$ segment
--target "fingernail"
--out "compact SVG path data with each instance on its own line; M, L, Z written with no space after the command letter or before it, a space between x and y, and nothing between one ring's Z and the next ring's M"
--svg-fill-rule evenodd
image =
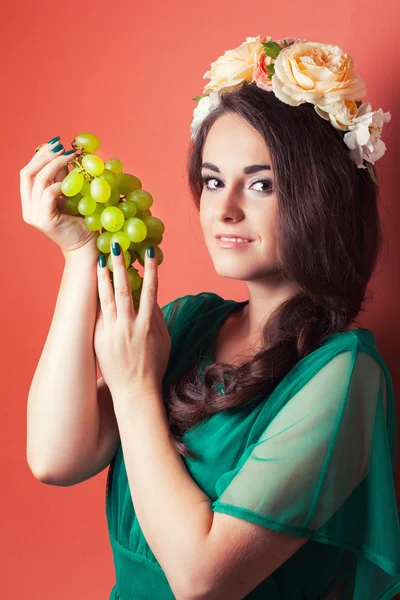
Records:
M100 266L101 267L105 267L106 265L106 261L104 255L100 254L99 259L98 257L98 262Z
M69 155L76 152L74 151L76 150L70 150L66 152L65 151L64 155Z
M48 141L48 144L52 144L59 140L60 140L60 136L57 136Z
M58 145L54 147L51 151L54 153L59 152L63 147L63 145L62 144L58 144Z
M119 243L115 242L112 245L112 251L115 257L120 255L120 247Z
M147 249L147 256L150 258L154 258L155 254L154 247L152 246L148 246Z

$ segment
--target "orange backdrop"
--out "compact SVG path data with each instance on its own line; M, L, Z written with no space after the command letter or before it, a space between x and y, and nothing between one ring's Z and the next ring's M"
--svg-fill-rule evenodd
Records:
M1 427L2 484L0 598L15 600L107 600L115 579L105 517L105 486L107 469L92 479L74 487L54 487L38 482L26 462L26 409L28 392L51 322L65 261L57 245L23 221L19 191L19 171L32 157L36 146L59 134L66 149L79 131L93 131L101 140L100 157L119 156L126 170L138 176L154 198L153 212L167 227L161 247L165 258L159 270L159 306L181 295L208 290L238 301L247 298L245 284L217 276L205 246L196 211L191 205L185 167L195 96L200 95L204 85L203 74L223 51L238 46L247 36L302 37L309 40L337 44L353 57L357 73L367 80L367 102L392 113L392 121L385 126L382 138L389 149L379 163L382 172L381 205L386 244L383 259L372 283L376 295L367 312L360 316L361 326L372 328L398 391L400 384L399 361L399 247L397 230L400 216L398 168L399 120L398 36L400 11L392 0L363 0L337 0L329 4L308 0L306 12L302 3L271 3L255 0L249 5L229 0L190 3L179 0L139 2L118 1L110 3L13 0L3 9L1 22L2 92L0 96L2 120L1 158L3 258L2 262ZM396 473L396 488L399 495L399 467Z

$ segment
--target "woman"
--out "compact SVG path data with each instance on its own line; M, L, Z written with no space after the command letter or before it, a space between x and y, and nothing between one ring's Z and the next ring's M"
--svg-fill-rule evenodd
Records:
M120 361L107 360L105 325L113 322L103 299L110 296L110 283L98 267L99 297L104 319L94 342L104 382L108 383L116 416L112 420L109 402L102 421L113 433L112 442L96 445L76 435L65 464L39 469L43 481L66 484L78 483L111 462L107 483L106 510L117 580L110 597L124 600L181 598L299 600L349 598L356 600L390 599L400 592L400 531L393 480L397 435L392 379L371 330L357 327L355 321L367 298L367 289L382 246L373 160L378 160L379 145L369 152L341 134L349 111L359 108L345 94L361 97L362 80L354 76L345 91L338 76L335 103L316 85L312 97L308 86L299 100L299 87L284 81L285 65L318 49L326 58L328 49L290 39L282 42L249 38L237 50L224 54L228 65L239 63L240 69L222 70L223 56L206 75L212 80L195 114L188 166L189 182L199 213L205 241L218 274L246 282L249 299L239 303L209 292L180 297L162 308L163 324L157 318L157 267L146 257L144 291L138 316L125 312L116 285L114 311L124 313L126 329L136 320L134 355L110 334ZM79 263L94 266L91 241L62 246L69 270L64 286L73 296L72 273ZM83 436L83 419L98 418L93 404L81 410L65 398L71 421ZM34 395L36 408L58 366L49 353ZM139 321L144 297L142 322L158 324L152 339L153 353L140 350ZM160 389L131 374L133 363L147 364ZM89 317L94 286L89 280L85 292L86 340L93 321ZM114 283L126 281L120 255L115 257ZM66 436L67 424L53 423L52 433ZM95 465L88 459L92 448L104 448ZM93 392L93 369L86 374L85 385ZM226 235L241 239L237 244L220 241ZM83 340L83 325L78 318L77 327ZM111 371L126 361L116 377ZM30 437L38 444L38 431Z

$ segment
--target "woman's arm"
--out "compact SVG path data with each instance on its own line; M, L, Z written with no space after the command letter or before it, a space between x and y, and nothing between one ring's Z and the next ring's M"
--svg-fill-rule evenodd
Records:
M67 476L89 455L95 452L99 435L100 423L99 409L97 400L96 362L93 344L93 336L98 302L96 262L98 253L95 247L84 247L80 249L64 253L65 266L52 322L29 392L27 410L27 461L36 478L41 479L50 475L55 479Z

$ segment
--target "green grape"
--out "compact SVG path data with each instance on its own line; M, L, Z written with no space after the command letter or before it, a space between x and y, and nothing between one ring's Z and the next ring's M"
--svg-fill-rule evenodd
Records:
M162 242L163 236L161 235L158 236L148 237L143 241L148 245L158 245Z
M122 231L119 231L113 234L110 242L111 246L115 242L119 243L123 250L124 251L128 250L130 245L130 240L126 233Z
M98 156L93 154L86 154L82 159L82 165L85 170L91 175L95 177L102 174L104 170L104 163L102 159Z
M127 200L133 201L136 205L138 211L144 211L150 208L153 203L153 199L150 193L143 189L137 189L133 191L128 193L127 194Z
M146 238L147 234L147 228L143 221L142 221L136 217L131 217L126 220L123 228L124 232L128 235L129 239L134 242L141 242Z
M85 180L80 193L83 195L81 196L86 196L90 195L90 182L86 180Z
M83 175L79 172L77 170L73 169L63 180L61 184L61 190L64 195L68 197L74 196L80 192L82 188L84 181Z
M139 211L138 212L136 216L138 216L138 218L142 218L143 216L147 215L151 216L152 214L150 210L151 209L145 209L147 210Z
M123 168L122 162L118 159L116 158L112 158L105 162L105 168L108 169L112 170L114 173L119 174L122 172Z
M79 213L85 216L92 214L96 209L97 204L95 200L89 195L82 197L79 202L78 207Z
M127 269L131 266L132 260L130 254L128 250L124 250L126 251L123 251L125 261L125 265Z
M82 132L76 136L72 142L72 145L77 148L82 149L83 151L92 153L97 151L100 146L100 141L98 137L93 134L86 132Z
M117 190L119 179L119 175L118 175L111 170L109 169L104 168L104 169L100 177L106 180L112 190Z
M132 295L133 299L134 310L137 312L139 310L140 302L141 288L140 288L137 290L133 291Z
M137 255L135 251L130 249L127 250L130 252L131 258L131 263L135 262L137 259Z
M126 201L120 202L119 201L118 208L124 213L125 217L126 218L133 217L137 214L137 209L135 203L131 201L127 200Z
M103 204L104 207L113 206L118 206L120 201L120 195L118 189L111 189L111 194L109 199L104 203Z
M65 208L70 214L75 215L80 215L78 208L79 203L81 199L81 195L77 193L77 195L67 198L65 202Z
M101 203L105 202L110 198L111 194L111 189L108 183L103 179L97 177L93 179L90 185L90 195L97 201L95 202Z
M157 262L158 266L162 264L163 260L163 254L162 250L158 246L154 246L155 252L155 254L157 258L158 264Z
M92 231L98 231L100 230L102 225L101 222L101 214L95 210L92 214L89 215L84 217L87 228Z
M125 261L125 265L127 269L131 266L131 259L129 251L125 251L123 252ZM107 265L110 271L113 272L113 256L111 253L108 257L107 261Z
M104 208L104 204L96 203L96 207L94 213L101 214L103 212Z
M159 235L164 233L165 229L164 223L159 219L153 216L143 216L142 220L146 226L148 233L148 237L155 237Z
M110 253L111 251L111 239L115 234L111 232L107 231L105 231L99 235L96 241L97 248L98 248L101 253Z
M144 248L139 251L137 251L139 255L137 261L143 266L145 266L145 257L147 249L147 244L145 248ZM161 250L158 246L154 246L155 254L157 258L158 263L157 261L158 267L163 261L163 254Z
M129 267L127 270L130 282L130 287L132 291L135 291L139 289L141 285L141 277L137 270L133 267Z
M123 212L118 208L113 206L105 208L101 214L101 223L104 228L109 231L115 232L119 230L123 227L125 222L125 218Z
M121 171L118 186L121 195L124 195L136 189L141 189L142 185L141 181L136 177L128 173L122 173Z
M135 251L141 247L143 242L144 241L139 242L135 242L131 241L130 246L130 250Z

